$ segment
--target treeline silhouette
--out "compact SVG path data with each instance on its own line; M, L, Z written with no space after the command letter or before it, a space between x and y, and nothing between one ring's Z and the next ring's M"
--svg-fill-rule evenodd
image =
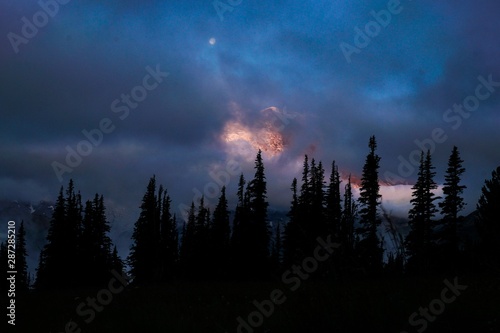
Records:
M53 209L53 213L47 237L47 243L41 251L34 284L34 289L64 289L86 287L98 287L106 284L110 279L112 269L122 274L125 266L117 253L116 249L108 235L110 228L106 216L103 196L96 194L93 200L87 200L84 207L80 193L75 193L74 184L71 179L65 194L62 187ZM26 273L26 267L20 270L19 262L25 263L26 257L24 238L24 228L20 228L17 240L17 248L20 253L15 257L18 269L18 277L22 276L21 282L25 280ZM19 286L19 279L15 282ZM4 258L2 252L2 263Z
M66 193L61 189L55 205L45 247L41 252L34 287L38 289L89 287L104 285L110 277L111 269L129 275L135 285L160 284L176 279L208 280L232 279L241 280L264 279L278 275L284 270L312 255L318 244L318 236L340 244L331 256L318 270L315 276L327 278L414 274L455 274L467 272L487 272L500 269L500 165L492 174L492 178L485 181L477 207L475 226L480 237L478 242L462 239L459 232L464 220L461 213L465 205L462 194L465 188L460 182L465 169L457 147L453 147L445 174L442 198L435 195L437 185L430 151L421 153L417 180L412 189L411 208L408 215L410 232L405 238L382 206L378 173L380 158L377 154L376 138L372 136L369 140L369 150L363 167L358 199L354 198L350 174L341 192L342 182L335 160L331 164L331 173L327 180L322 162L305 156L300 184L295 177L291 184L291 201L287 223L271 226L268 216L267 182L261 150L256 155L254 177L248 182L242 173L238 181L237 201L232 222L226 194L226 187L222 187L217 205L212 213L202 197L199 203L193 203L179 233L176 216L171 213L171 199L163 185L157 186L155 175L150 179L140 207L141 211L134 227L130 252L127 261L130 270L124 273L124 265L109 237L110 228L106 217L103 197L97 194L83 206L80 193L75 193L74 184L70 181ZM21 285L27 290L30 283L26 268L25 231L22 223L17 240L18 268L21 272ZM395 249L387 251L381 226L383 222ZM6 245L2 243L0 254L3 262L7 262ZM438 212L442 217L436 218Z

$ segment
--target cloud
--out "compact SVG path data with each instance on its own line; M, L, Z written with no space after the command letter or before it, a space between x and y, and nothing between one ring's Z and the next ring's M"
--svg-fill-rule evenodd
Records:
M222 23L210 1L130 2L111 3L71 1L15 54L7 38L3 39L0 49L0 138L2 199L15 197L34 200L56 196L60 185L50 163L66 160L66 146L75 147L84 138L82 131L97 128L102 119L109 118L116 127L70 175L87 196L102 192L119 211L125 206L124 219L133 220L149 177L155 174L171 193L176 205L193 200L195 188L201 190L211 181L210 171L223 166L236 155L220 139L232 124L237 124L257 141L264 139L259 112L271 106L297 115L280 133L285 148L278 158L264 158L272 205L289 207L291 178L299 175L303 157L306 153L327 165L334 159L343 172L359 176L368 150L368 137L376 134L381 162L380 174L389 171L397 173L400 156L407 157L417 146L414 141L427 139L435 128L444 128L449 140L437 146L433 159L437 168L437 180L442 182L448 156L453 145L457 145L465 161L468 209L473 209L483 182L498 163L500 91L496 92L455 131L443 119L443 112L475 91L478 75L490 75L500 82L499 22L495 17L498 5L492 0L477 4L461 0L450 5L428 1L401 1L404 8L359 54L354 54L351 64L347 63L339 47L342 41L353 43L356 26L362 27L374 17L369 13L387 8L387 1L275 1L271 3L244 2L226 14ZM142 83L147 66L158 66L171 74L123 121L111 108L111 103ZM21 31L23 15L29 18L40 9L36 2L18 1L0 3L0 35ZM241 168L248 179L253 176L253 154L249 148ZM387 188L386 200L402 206L409 196L399 191L393 193ZM232 181L227 192L235 193L236 181ZM415 173L404 180L411 184L417 178ZM234 113L234 104L242 111L238 119ZM208 43L211 37L218 41L213 46Z

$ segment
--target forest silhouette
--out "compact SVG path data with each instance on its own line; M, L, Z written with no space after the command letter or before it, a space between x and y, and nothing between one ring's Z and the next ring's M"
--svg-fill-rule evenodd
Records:
M19 290L30 300L30 294L83 290L104 287L116 272L127 278L135 288L166 288L188 281L192 283L220 283L230 285L244 281L258 282L263 286L282 279L293 266L298 277L304 274L305 267L297 266L306 258L312 256L318 246L318 239L327 239L336 244L335 251L306 278L327 285L357 281L370 290L370 281L404 281L409 278L418 279L464 276L497 276L500 269L500 166L493 171L490 179L486 179L474 214L479 240L464 237L460 231L465 219L462 213L465 206L461 177L466 172L458 148L453 146L444 175L443 196L438 198L434 192L439 185L434 180L436 173L429 150L421 153L417 179L412 188L411 208L408 213L409 234L404 235L382 206L378 173L380 158L377 154L377 142L373 135L369 140L368 150L359 187L359 198L354 198L350 174L343 185L336 160L331 162L331 175L327 176L322 162L305 156L300 180L294 178L291 182L288 221L271 226L268 215L267 179L261 150L256 155L253 177L248 181L242 173L238 181L236 206L230 211L225 187L221 188L218 204L211 210L202 199L191 203L188 215L181 228L171 209L171 198L166 188L157 184L155 175L149 180L140 207L140 214L134 225L130 253L126 259L121 259L109 235L110 229L103 196L98 194L84 203L72 180L65 190L61 188L55 204L45 245L40 254L35 279L28 274L26 260L26 232L22 223L18 231L16 256L19 273L17 282ZM1 262L7 263L7 245L2 242L0 250ZM395 247L388 252L384 237L389 237ZM380 232L384 225L386 233Z

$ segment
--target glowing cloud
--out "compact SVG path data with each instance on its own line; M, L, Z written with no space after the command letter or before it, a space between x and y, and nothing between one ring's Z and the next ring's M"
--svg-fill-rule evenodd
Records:
M287 142L282 131L282 126L279 121L279 114L281 111L275 107L270 107L260 111L253 121L245 121L244 114L238 106L233 103L232 108L234 118L226 122L221 137L221 141L225 144L227 153L233 156L243 157L247 160L253 160L258 149L262 150L266 157L271 159L280 155L286 147Z

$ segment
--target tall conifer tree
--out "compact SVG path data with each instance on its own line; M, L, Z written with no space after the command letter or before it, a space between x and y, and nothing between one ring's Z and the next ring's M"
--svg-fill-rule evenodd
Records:
M456 265L458 260L459 242L458 232L464 217L459 215L465 206L465 203L462 195L466 186L460 184L462 174L466 171L462 165L463 161L460 157L457 146L454 146L450 155L445 176L445 182L443 188L444 200L439 203L443 217L439 223L442 229L439 234L443 256L443 261L449 265Z
M113 247L112 258L112 262L111 269L115 270L118 274L123 275L125 272L124 267L124 263L123 261L118 254L118 252L116 246Z
M268 202L267 201L267 185L261 149L259 150L255 160L255 174L247 189L248 191L248 201L249 207L248 211L249 217L249 223L244 244L248 250L247 255L248 264L255 267L254 273L258 275L265 274L268 268L269 252L270 232L267 217Z
M312 225L311 232L311 246L314 247L318 236L322 236L326 237L328 230L326 218L325 203L326 202L325 195L325 189L324 170L321 160L316 166L314 158L311 163L311 191L312 195L311 202L311 209L309 217L309 220Z
M177 225L175 217L171 215L171 200L165 189L161 195L160 233L159 248L159 263L161 280L165 281L170 279L175 275L177 266L178 256L178 236Z
M78 245L80 236L82 219L82 213L81 196L75 193L73 180L70 180L66 194L66 198L64 198L62 186L55 205L47 237L47 243L41 252L37 271L36 288L41 289L70 288L78 286L81 282L77 277L80 276L79 265L80 254Z
M216 276L226 277L229 266L229 250L230 233L229 216L228 205L226 195L226 189L223 185L218 203L214 211L212 223L210 229L210 237L211 259L214 269Z
M140 216L135 224L132 238L133 242L128 260L131 267L131 273L135 283L142 284L158 279L158 270L157 266L158 258L158 252L157 243L153 240L157 239L159 230L157 230L158 222L158 214L156 190L156 180L154 175L150 180L142 200Z
M16 240L15 257L17 274L16 281L16 288L21 291L26 291L30 288L29 281L28 271L27 258L28 254L26 248L26 233L24 225L24 221L22 221L18 230Z
M380 158L376 153L377 144L374 135L369 140L369 147L370 151L366 158L363 170L361 182L359 202L360 209L359 213L361 226L358 233L362 236L359 246L359 252L361 261L368 271L374 273L379 272L382 267L383 252L377 232L381 221L378 210L381 196L379 193L380 188L379 183L378 173Z
M245 190L246 181L242 173L239 178L237 194L238 200L233 220L233 225L231 234L230 245L231 250L230 259L233 273L237 276L242 274L245 266L244 259L243 259L245 255L244 236L248 227L248 208L247 197Z
M327 222L327 233L335 236L336 237L340 237L339 233L341 228L341 222L342 214L341 199L340 186L341 182L337 164L333 160L332 164L332 168L328 186L326 200Z
M340 237L342 246L342 250L349 256L352 254L355 244L354 224L357 213L357 205L354 199L352 191L351 179L351 175L349 175L347 184L345 185L344 194L344 207L342 213L341 223L340 228Z
M196 212L194 202L192 202L188 215L188 218L184 225L183 230L183 234L180 252L180 263L184 274L189 277L193 275L196 256L195 244L196 238L196 225Z
M100 286L106 283L109 278L109 273L112 268L112 242L108 235L110 231L110 227L105 214L105 209L103 196L96 195L92 201L88 200L85 206L81 237L79 243L81 275L82 279L81 284L87 286Z
M437 211L434 201L439 198L432 192L438 187L434 180L435 173L433 170L430 151L428 151L425 160L423 151L421 155L417 181L413 187L412 197L411 201L412 207L409 212L409 224L411 229L405 240L405 245L408 256L408 270L419 273L428 271L431 267L431 252L433 248L433 241L434 237L433 232L435 224L433 218Z
M487 179L482 189L482 193L477 205L477 217L476 226L481 239L479 252L480 256L479 259L485 267L498 269L500 266L500 183L500 165L492 173L491 179Z
M294 178L291 185L292 199L290 209L287 215L289 219L285 227L283 246L284 255L283 262L286 267L290 266L302 258L303 254L303 244L305 240L305 234L300 224L299 207L299 201L297 191L297 179Z

